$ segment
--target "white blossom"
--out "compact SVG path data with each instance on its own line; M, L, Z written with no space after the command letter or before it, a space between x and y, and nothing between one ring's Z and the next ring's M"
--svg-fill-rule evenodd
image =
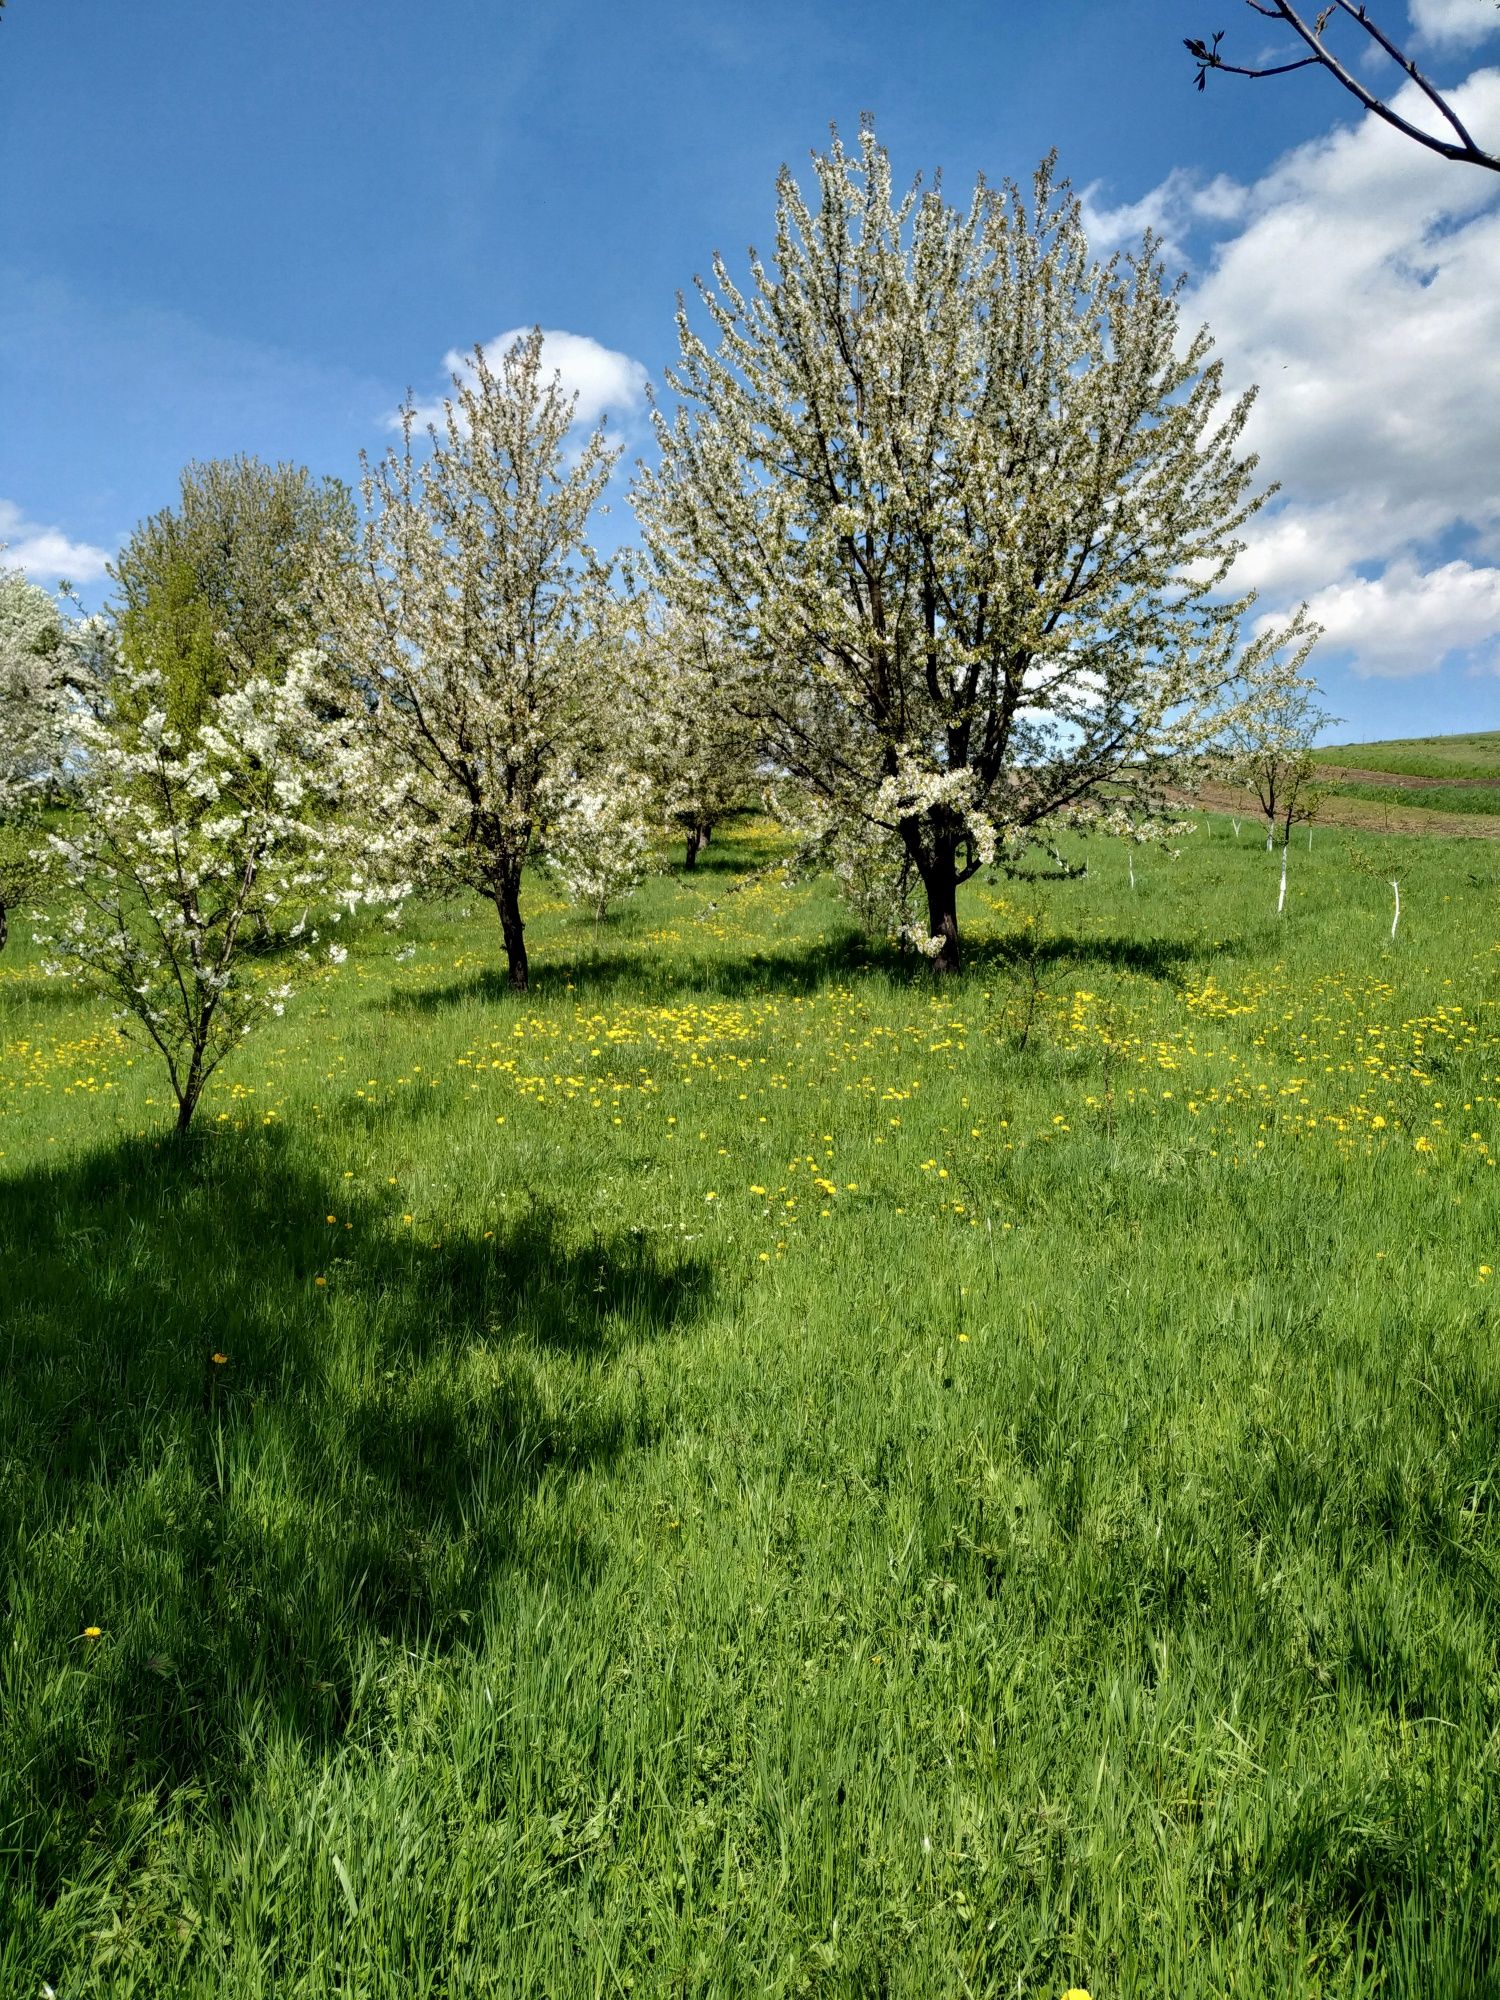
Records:
M637 662L634 673L622 675L622 690L635 698L628 736L631 759L651 783L654 813L660 822L685 840L686 866L694 868L716 825L758 792L760 738L740 687L744 666L720 627L658 602L641 606L635 644L621 651Z
M476 888L499 913L512 986L524 991L529 975L520 897L522 871L544 834L549 800L558 804L578 763L578 744L598 699L600 646L611 622L604 599L606 572L587 543L588 520L614 462L601 428L575 455L565 447L575 404L542 375L542 335L534 331L493 362L480 348L459 376L420 464L413 450L415 410L403 412L403 447L364 472L365 517L356 562L327 570L322 580L325 619L351 669L351 695L382 767L400 779L423 875Z
M205 1082L263 1012L281 1013L293 989L275 951L303 932L309 907L356 891L360 903L396 902L407 890L399 871L399 843L370 825L400 825L404 811L398 790L376 791L368 759L349 720L327 716L320 661L301 653L277 681L255 675L211 701L204 725L187 741L163 726L151 669L119 668L113 719L83 714L76 723L84 760L73 831L53 834L49 843L74 896L41 940L52 947L48 970L79 973L111 995L164 1059L178 1105L178 1130L187 1130ZM281 921L293 908L301 913L294 925Z
M1318 734L1335 720L1318 705L1316 682L1297 673L1304 654L1287 665L1256 702L1236 715L1224 729L1220 745L1222 771L1228 781L1255 793L1266 824L1266 852L1272 851L1278 826L1283 836L1277 915L1284 914L1288 882L1288 858L1292 825L1315 817L1318 802L1311 788L1315 772L1314 744Z
M1240 642L1248 599L1222 595L1242 526L1262 501L1249 493L1254 462L1236 454L1250 399L1225 405L1207 331L1180 342L1177 307L1149 238L1134 257L1091 262L1076 201L1043 164L1030 197L980 183L963 211L918 187L893 200L889 160L867 125L852 157L837 140L817 162L814 203L782 171L772 258L752 257L744 288L718 256L700 293L714 343L678 311L677 412L656 411L660 470L642 473L636 499L659 588L682 615L711 622L747 665L739 689L769 755L834 842L865 844L872 862L900 855L919 879L938 967L958 964L957 885L1066 816L1075 825L1159 817L1166 775L1203 751L1253 696L1285 633Z
M645 777L619 765L598 772L591 781L563 787L557 799L547 853L572 898L592 911L596 923L638 886L650 866L649 784Z
M0 949L7 943L9 909L40 892L46 874L40 822L49 795L62 783L68 753L73 702L70 679L75 624L65 597L55 598L16 569L0 566Z

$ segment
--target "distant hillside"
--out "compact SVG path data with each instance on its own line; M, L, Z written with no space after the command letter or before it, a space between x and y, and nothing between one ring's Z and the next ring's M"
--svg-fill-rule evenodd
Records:
M1500 732L1494 731L1323 746L1317 751L1319 789L1324 801L1322 817L1351 824L1382 825L1393 831L1500 835Z
M1322 746L1317 749L1318 822L1378 832L1500 839L1500 730L1482 732ZM1244 810L1245 793L1210 781L1199 789L1199 802L1218 810Z
M1408 777L1422 777L1444 781L1465 780L1500 784L1500 730L1484 732L1326 746L1320 747L1318 755L1321 766Z

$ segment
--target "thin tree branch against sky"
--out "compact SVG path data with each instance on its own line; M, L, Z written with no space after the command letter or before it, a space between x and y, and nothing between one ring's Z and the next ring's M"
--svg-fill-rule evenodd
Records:
M1243 0L1254 13L1289 26L1312 53L1291 61L1265 65L1241 65L1228 62L1219 52L1224 33L1216 31L1208 42L1198 37L1185 38L1185 45L1197 63L1196 86L1202 92L1210 70L1253 79L1279 77L1304 68L1323 68L1368 111L1410 139L1445 158L1500 172L1500 156L1479 146L1447 98L1357 0L1330 0L1310 22L1287 0ZM1398 112L1387 100L1364 84L1325 42L1326 31L1335 16L1347 17L1363 29L1380 51L1420 90L1450 129L1451 138L1422 128Z

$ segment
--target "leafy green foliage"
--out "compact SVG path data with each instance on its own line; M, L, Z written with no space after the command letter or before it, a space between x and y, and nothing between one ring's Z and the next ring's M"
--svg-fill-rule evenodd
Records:
M169 726L189 733L205 720L211 700L251 676L279 677L294 654L320 637L311 586L315 564L344 561L352 546L354 515L352 496L336 479L316 480L304 467L287 463L270 466L244 455L187 466L182 473L179 502L140 522L113 565L122 656L129 668L163 675Z

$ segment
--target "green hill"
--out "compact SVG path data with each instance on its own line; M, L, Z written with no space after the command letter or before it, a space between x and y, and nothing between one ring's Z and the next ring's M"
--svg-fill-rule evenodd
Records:
M1443 780L1500 781L1500 730L1481 732L1325 746L1318 751L1320 762L1328 767Z

